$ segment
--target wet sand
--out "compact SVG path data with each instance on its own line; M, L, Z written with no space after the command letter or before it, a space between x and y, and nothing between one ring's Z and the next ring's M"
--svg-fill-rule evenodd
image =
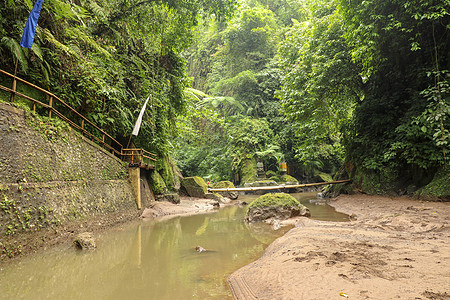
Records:
M185 216L197 214L202 213L206 213L213 212L220 208L213 205L218 203L222 207L229 205L233 205L239 202L233 202L227 198L223 198L223 202L219 203L220 202L214 200L201 198L189 197L180 197L180 204L175 204L167 201L155 202L150 208L145 208L141 216L142 219L147 220L156 218L160 220L166 219L179 216Z
M343 195L329 202L339 211L352 215L356 218L350 222L334 222L316 221L305 218L296 219L296 227L270 245L260 259L240 269L229 276L228 281L236 299L379 299L450 299L450 203L426 202L401 197L395 198L361 195Z

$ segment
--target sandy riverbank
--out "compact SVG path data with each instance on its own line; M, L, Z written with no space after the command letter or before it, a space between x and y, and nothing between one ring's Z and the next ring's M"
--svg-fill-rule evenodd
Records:
M144 210L141 216L141 218L145 220L158 218L156 219L161 220L178 216L184 216L203 213L214 212L215 210L225 206L240 203L238 202L234 202L224 197L224 201L220 203L217 201L209 199L189 197L180 197L180 204L175 204L166 201L156 202L150 207L145 209ZM214 204L219 204L220 206L215 207Z
M431 299L450 299L450 203L422 202L408 198L394 198L360 195L341 196L329 202L339 211L356 215L356 220L340 223L316 221L304 218L297 220L296 227L270 245L260 259L240 269L231 275L228 280L236 299L321 299Z

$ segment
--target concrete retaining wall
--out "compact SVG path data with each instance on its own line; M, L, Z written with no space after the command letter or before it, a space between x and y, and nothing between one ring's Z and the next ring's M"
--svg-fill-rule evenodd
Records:
M37 116L33 113L14 107L7 103L0 103L0 253L14 237L22 233L28 233L55 226L61 225L71 221L125 211L136 210L136 200L128 176L128 167L121 160L84 137L57 118L50 119Z

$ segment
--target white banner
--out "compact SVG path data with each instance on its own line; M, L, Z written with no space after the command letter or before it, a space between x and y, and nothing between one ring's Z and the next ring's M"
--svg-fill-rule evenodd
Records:
M132 135L137 136L139 132L143 116L144 113L146 108L147 103L151 95L149 95L149 96L145 102L145 103L142 108L140 112L139 116L136 122L133 130Z

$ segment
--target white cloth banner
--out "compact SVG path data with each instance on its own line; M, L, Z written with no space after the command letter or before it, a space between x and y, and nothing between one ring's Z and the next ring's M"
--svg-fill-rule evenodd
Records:
M140 112L139 116L136 122L133 130L132 135L137 136L139 132L142 121L143 115L145 111L147 103L151 95L149 95L149 96L145 102L145 103L142 108Z

